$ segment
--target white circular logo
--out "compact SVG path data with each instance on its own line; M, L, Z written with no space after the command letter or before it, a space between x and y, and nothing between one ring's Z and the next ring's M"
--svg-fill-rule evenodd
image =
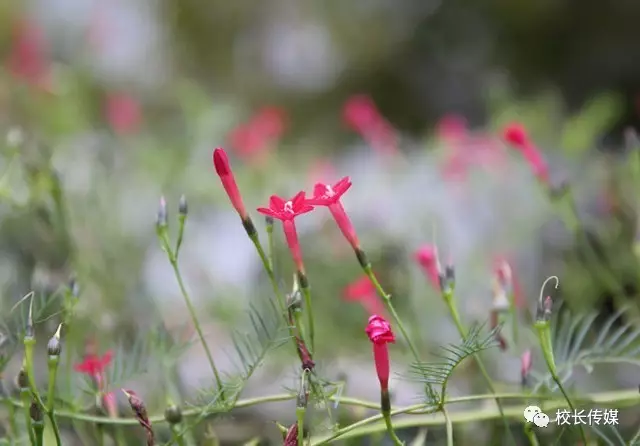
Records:
M527 422L533 422L534 416L537 414L542 412L540 408L536 406L530 406L526 407L523 414Z
M535 414L533 418L533 423L538 427L546 428L549 424L550 420L548 416L541 412L536 414Z

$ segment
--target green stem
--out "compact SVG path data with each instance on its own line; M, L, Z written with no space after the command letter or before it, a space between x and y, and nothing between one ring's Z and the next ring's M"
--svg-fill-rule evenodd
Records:
M19 434L18 433L18 429L16 420L15 407L8 399L5 403L7 407L9 422L9 430L8 435L9 439L13 440L14 438L18 438Z
M31 395L31 391L27 388L22 388L20 391L21 400L21 404L24 412L26 429L27 429L31 445L34 446L36 445L36 440L32 424L32 421L30 413Z
M403 446L403 442L398 438L395 432L391 421L390 412L382 412L382 416L384 420L386 429L394 444L394 445L399 446Z
M273 233L273 224L268 224L267 227L268 251L267 262L268 266L271 271L275 271L274 261L275 251L275 239Z
M441 410L442 413L445 421L446 430L447 442L447 446L453 446L453 428L451 420L448 414L447 409L443 406Z
M311 445L316 446L328 444L337 438L345 439L365 436L386 430L381 415L375 415L343 428L328 436L311 439ZM637 388L632 390L596 393L585 396L584 403L589 405L612 406L617 408L635 406L640 400ZM446 421L443 414L436 409L432 409L426 413L419 415L411 415L397 420L393 423L396 428L404 428L446 425ZM501 418L502 414L495 408L486 407L479 409L462 411L449 414L451 423L476 423ZM518 404L504 409L504 416L510 419L522 421L522 404ZM545 406L546 411L552 411L561 408L566 404L565 399L547 399ZM391 416L418 411L418 406L425 407L424 405L416 405L391 411ZM485 395L485 398L492 398L494 395ZM448 402L453 402L454 398Z
M55 389L59 358L56 354L55 356L49 356L48 361L48 388L46 406L45 410L50 421L55 438L57 446L61 446L62 444L59 429L55 415Z
M307 316L307 324L309 339L309 350L312 356L315 350L315 336L314 321L311 295L309 287L307 283L305 287L301 287L303 294L305 302L305 308Z
M533 325L535 326L539 341L547 367L554 381L560 390L571 411L575 414L575 408L564 387L558 375L553 353L550 330L550 325L548 321L538 321ZM581 423L578 423L578 427L583 444L587 445L586 435L583 427Z
M259 239L257 232L249 235L250 238L254 245L263 265L264 270L266 271L281 312L284 318L288 328L289 337L291 338L295 350L297 353L297 345L293 328L289 323L287 307L284 296L281 292L276 279L274 271L264 250Z
M296 407L296 415L298 428L297 437L297 442L298 446L304 446L304 421L306 409L303 407Z
M417 362L421 362L419 353L408 334L404 326L391 301L391 296L387 294L377 279L373 272L370 264L368 264L363 268L365 273L369 278L378 292L394 319L414 357Z
M183 437L180 432L177 425L173 424L171 427L172 434L173 440L176 444L178 446L185 446L184 438Z
M463 341L467 341L468 334L462 323L460 315L454 302L453 293L452 291L450 292L443 292L443 297L456 327ZM494 384L485 367L483 362L478 354L474 353L472 356L476 362L489 390L492 394L497 395ZM505 414L500 399L496 396L494 399L500 414ZM512 435L507 419L503 416L503 423L506 431L511 437Z
M170 261L182 295L199 338L204 350L211 369L214 375L222 399L224 402L224 393L222 381L207 342L206 341L195 309L189 294L186 289L177 261L171 254L170 256Z
M36 446L43 446L43 445L44 423L42 421L38 421L33 423L33 428L35 436Z
M539 446L539 441L538 443L537 437L534 430L533 429L533 424L528 422L524 425L524 430L525 434L529 440L531 446Z

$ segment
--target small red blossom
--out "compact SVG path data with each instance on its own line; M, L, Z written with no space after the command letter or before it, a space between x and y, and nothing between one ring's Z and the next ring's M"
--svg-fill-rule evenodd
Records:
M530 139L523 125L519 123L512 123L505 128L503 132L503 139L519 151L528 163L534 174L541 182L548 183L549 177L548 166L540 151Z
M395 343L395 337L388 322L382 317L378 315L372 315L369 319L368 324L365 331L373 345L373 351L376 370L382 391L387 391L390 369L387 343Z
M17 21L13 27L13 41L7 63L9 71L16 77L21 79L32 85L47 91L51 91L51 63L47 51L46 41L43 35L41 28L34 22L29 19L25 18Z
M398 153L397 143L397 136L393 128L381 115L372 99L365 95L354 95L345 102L343 109L343 118L346 124L363 137L371 147L382 155L393 155Z
M248 214L245 207L228 159L227 155L224 149L220 148L216 148L213 152L213 162L216 173L220 178L223 186L233 206L243 221L248 220Z
M272 145L274 143L280 139L286 128L286 112L278 107L269 106L261 109L247 122L236 127L231 133L229 137L230 143L239 156L248 162L260 163L264 160L264 156Z
M513 294L514 304L516 308L523 308L525 304L523 290L519 280L515 272L511 267L510 263L505 257L499 257L494 260L494 273L501 286L508 290Z
M360 250L360 244L355 229L344 208L340 200L343 194L350 188L352 184L349 177L344 177L332 186L322 183L317 183L314 188L313 198L307 200L308 204L328 207L338 227L342 233L354 250Z
M140 125L142 117L140 103L131 94L120 92L107 93L104 112L107 121L114 132L120 135L125 135L135 133L138 129Z
M90 353L85 355L83 360L81 363L74 365L74 370L80 373L86 374L92 377L101 376L106 368L111 363L113 356L113 352L109 350L102 356Z
M380 300L376 289L368 276L364 275L344 288L343 295L344 300L348 301L359 302L370 315L379 314L384 315L386 312L383 304Z
M302 253L297 234L294 218L298 216L312 211L314 207L306 203L305 191L301 191L290 200L286 201L278 196L274 195L270 197L269 208L261 207L257 209L261 214L273 217L282 221L284 234L298 272L304 273L304 267L302 257Z
M531 350L527 349L523 353L521 357L521 375L522 385L525 385L529 375L532 369L532 355Z
M439 139L449 143L453 143L462 141L468 137L468 127L467 120L462 116L455 114L450 114L442 117L436 125L436 133Z
M440 290L440 282L441 266L439 261L437 248L433 245L424 245L417 250L414 255L415 259L432 285L436 290Z

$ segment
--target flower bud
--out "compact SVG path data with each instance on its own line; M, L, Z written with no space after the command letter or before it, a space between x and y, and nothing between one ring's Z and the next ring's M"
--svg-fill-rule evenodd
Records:
M547 296L542 302L541 304L539 303L537 310L536 318L538 321L547 322L551 319L553 302L550 296Z
M181 216L186 216L188 213L188 205L187 200L185 195L184 194L180 196L178 209Z
M43 419L43 414L40 406L34 401L33 401L30 406L29 411L31 419L35 422L41 422Z
M54 335L50 339L47 345L47 351L49 356L59 356L61 351L60 335L62 324L60 324Z
M158 229L163 228L164 228L168 225L167 220L167 209L166 202L164 196L161 196L157 216L156 225Z
M71 276L69 280L67 285L69 291L74 298L78 298L80 290L75 275Z
M164 414L165 419L169 424L174 425L180 423L182 420L182 413L180 407L176 405L172 404L167 407Z
M25 389L29 388L28 377L26 372L24 368L21 368L16 378L16 384L19 389Z
M273 229L274 222L274 218L271 216L266 216L265 219L265 221L267 228L268 231Z

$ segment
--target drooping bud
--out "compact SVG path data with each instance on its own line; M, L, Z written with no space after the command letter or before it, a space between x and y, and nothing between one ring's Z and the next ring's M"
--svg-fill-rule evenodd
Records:
M303 373L305 370L312 371L314 368L315 364L307 347L304 341L298 337L296 337L296 341L298 350L298 353L302 363L302 367Z
M155 441L154 434L150 420L149 420L145 404L134 391L130 390L121 389L123 393L127 396L130 406L134 412L136 418L141 426L145 429L147 438L147 446L154 446Z
M187 200L185 195L184 194L180 196L178 209L181 216L186 216L188 213L188 205Z
M166 421L170 424L174 425L180 423L182 420L182 412L179 406L174 404L170 404L165 410L164 416Z
M536 319L539 321L547 322L551 319L553 302L550 296L547 296L538 306L537 310Z
M297 446L298 444L298 424L294 423L288 430L284 439L283 446Z
M49 356L59 356L61 351L60 335L62 324L59 324L58 328L55 333L50 339L47 345L47 351Z

